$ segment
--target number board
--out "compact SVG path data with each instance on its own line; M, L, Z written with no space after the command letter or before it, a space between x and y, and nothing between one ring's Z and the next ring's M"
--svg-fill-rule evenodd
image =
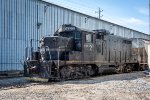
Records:
M74 27L65 27L65 31L73 31L77 29Z

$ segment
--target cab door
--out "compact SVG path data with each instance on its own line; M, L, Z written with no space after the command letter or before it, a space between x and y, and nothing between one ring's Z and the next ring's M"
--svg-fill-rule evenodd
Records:
M91 61L94 61L94 34L87 32L83 32L83 38L84 36L83 43L83 57L84 59L83 60L87 63L91 63Z

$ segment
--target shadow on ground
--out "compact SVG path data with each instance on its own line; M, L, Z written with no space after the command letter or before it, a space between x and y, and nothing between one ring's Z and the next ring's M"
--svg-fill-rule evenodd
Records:
M136 79L145 77L146 76L142 73L144 72L135 72L131 73L127 73L121 74L105 75L99 76L83 79L73 80L64 81L60 82L55 82L54 84L60 85L69 84L93 84L105 82L110 81L119 81L132 80L136 80ZM47 82L43 82L45 83L42 83L43 86L43 84L48 85L53 84L48 82Z
M130 80L134 80L136 79L145 77L146 76L142 73L144 72L134 72L132 73L118 74L108 75L96 76L96 77L81 79L76 80L72 80L57 82L49 82L37 79L38 80L33 79L35 80L32 80L26 77L10 78L4 79L0 79L0 90L3 90L17 88L23 88L35 85L49 85L54 84L58 85L71 84L93 84L105 82L110 81L119 81Z

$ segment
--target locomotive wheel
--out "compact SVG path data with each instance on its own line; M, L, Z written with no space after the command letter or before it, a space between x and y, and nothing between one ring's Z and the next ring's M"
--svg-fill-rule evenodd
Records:
M130 65L127 65L125 68L125 73L130 73L132 70Z
M60 77L62 80L66 80L70 78L71 71L70 73L69 67L65 66L66 67L62 67L60 70Z
M71 71L70 78L72 79L76 79L77 77L76 73L72 72Z
M89 76L93 76L95 73L94 68L93 70L92 66L88 65L87 68L87 75Z
M139 67L140 71L148 70L148 68L149 70L148 65L140 65L140 69Z
M144 70L148 70L149 68L149 66L148 65L144 65Z
M120 74L123 73L124 69L124 66L120 65L122 66L117 66L115 69L116 73Z
M60 72L60 79L62 80L77 79L81 79L87 77L89 77L95 75L96 71L94 69L91 65L88 65L83 67L81 66L64 66L59 70Z

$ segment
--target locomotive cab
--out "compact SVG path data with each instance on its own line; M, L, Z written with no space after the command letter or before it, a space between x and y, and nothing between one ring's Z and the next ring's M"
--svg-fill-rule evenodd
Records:
M69 38L73 40L73 44L72 44L74 48L73 47L72 51L81 51L82 49L82 38L81 40L82 37L80 29L77 28L77 27L70 25L62 25L59 30L56 31L54 35L55 36L57 36Z
M69 61L75 64L81 62L83 64L87 63L86 62L90 63L90 61L94 61L95 54L94 52L95 44L94 46L95 42L95 32L84 29L80 29L74 26L70 25L62 25L61 28L53 35L57 36L69 38L72 38L73 40L73 44L72 42L73 48L71 52L69 52Z

